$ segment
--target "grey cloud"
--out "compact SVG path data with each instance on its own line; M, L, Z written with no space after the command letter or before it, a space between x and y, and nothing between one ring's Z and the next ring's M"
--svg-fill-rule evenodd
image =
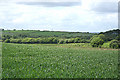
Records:
M76 6L81 5L81 2L19 2L18 4L32 5L38 5L46 7L56 7L60 6L64 7L71 6Z
M92 10L97 12L110 13L114 13L118 12L118 3L116 2L101 2L92 6Z

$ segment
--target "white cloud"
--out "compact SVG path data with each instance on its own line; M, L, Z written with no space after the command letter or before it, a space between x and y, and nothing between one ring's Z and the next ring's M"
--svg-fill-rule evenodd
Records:
M93 7L92 3L97 4L101 1L104 1L102 0L97 0L94 2L90 0L82 0L82 4L81 6L63 7L44 7L29 5L20 4L12 3L6 4L8 3L1 3L0 6L0 25L4 27L2 28L11 29L15 28L20 29L47 29L51 30L52 29L56 30L73 31L94 31L92 32L98 31L102 31L110 29L117 28L117 13L96 13L95 11L91 10L91 7ZM20 1L14 0L18 2ZM112 1L114 0L110 0Z
M78 2L82 0L80 0L1 0L0 2Z

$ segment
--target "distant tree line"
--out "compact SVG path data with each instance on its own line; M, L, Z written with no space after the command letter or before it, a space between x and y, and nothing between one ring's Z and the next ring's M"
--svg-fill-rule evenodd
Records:
M47 38L26 38L14 39L12 38L3 40L3 42L8 43L18 43L31 44L37 43L44 44L59 44L72 43L90 43L90 41L89 40L85 40L80 38L76 38L66 39L59 39L54 37L51 37Z
M88 35L84 35L82 32L81 35L76 34L81 32L64 32L61 34L62 33L58 33L62 35L58 35L57 33L59 32L51 33L50 34L48 33L47 38L44 34L43 36L44 33L37 33L39 32L41 31L37 31L31 30L34 32L30 32L26 31L27 30L17 32L16 30L12 30L15 31L16 35L15 33L14 36L12 31L5 32L3 36L2 37L2 42L10 43L14 43L29 44L37 44L35 43L44 44L60 44L75 43L90 43L92 47L99 47L101 48L103 44L109 42L109 47L112 48L120 48L120 31L119 29L115 30L112 30L104 32L102 32L98 34L94 35L87 32L88 33L84 33ZM44 32L51 32L49 31L42 31ZM31 33L33 34L30 34ZM40 35L41 34L43 35Z

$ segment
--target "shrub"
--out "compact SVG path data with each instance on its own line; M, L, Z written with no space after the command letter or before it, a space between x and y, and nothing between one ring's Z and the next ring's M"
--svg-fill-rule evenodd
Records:
M35 39L33 38L28 38L27 43L35 43Z
M74 43L79 43L80 42L80 38L75 38L74 41Z
M115 48L116 49L120 48L120 44L118 40L113 40L111 41L109 46L111 47L109 48Z
M104 42L104 40L99 37L95 37L97 38L93 38L91 41L92 48L93 47L97 47L101 46Z
M105 36L102 34L98 35L98 37L99 37L104 40L105 40Z
M65 45L67 43L69 43L68 40L64 40Z
M59 41L57 38L54 38L52 43L57 44Z
M74 38L70 38L72 39L66 40L66 43L74 43Z
M109 41L105 43L100 47L105 48L110 48L110 41Z
M17 39L16 41L17 43L21 43L22 40L21 39Z
M10 42L13 43L21 43L21 39L10 39Z
M24 40L23 38L21 42L24 43L29 43L29 42L28 38L24 38Z
M82 39L78 42L83 43L89 43L91 41L83 39Z
M66 42L63 40L59 40L59 44L64 44Z
M5 41L7 39L4 37L2 37L2 41Z
M12 43L16 43L17 42L16 39L10 39L11 44Z
M6 38L5 43L10 43L10 41L11 40L7 39Z

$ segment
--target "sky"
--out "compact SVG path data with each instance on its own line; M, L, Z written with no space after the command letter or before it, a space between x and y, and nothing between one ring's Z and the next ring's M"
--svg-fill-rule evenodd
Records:
M0 28L14 30L12 29L22 30L20 29L29 30L42 30L59 31L86 32L102 32L114 29L118 29L118 0L77 0L0 0Z

